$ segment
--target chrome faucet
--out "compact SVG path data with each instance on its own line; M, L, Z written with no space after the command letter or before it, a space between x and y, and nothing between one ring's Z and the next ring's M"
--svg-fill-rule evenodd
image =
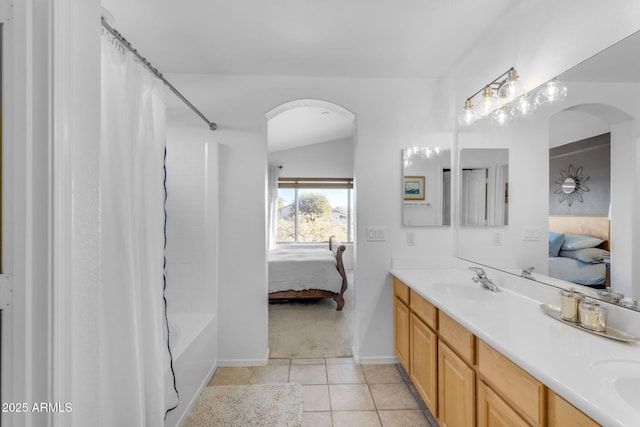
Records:
M532 273L534 271L534 267L530 267L522 270L521 277L532 280L536 280Z
M476 283L480 283L481 286L490 290L494 292L499 291L499 289L491 279L487 277L485 272L482 268L476 267L469 267L469 270L471 270L478 274L471 279Z

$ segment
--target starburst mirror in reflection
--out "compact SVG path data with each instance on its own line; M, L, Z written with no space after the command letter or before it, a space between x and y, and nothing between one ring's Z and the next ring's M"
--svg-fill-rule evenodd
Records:
M582 176L583 167L581 166L575 169L571 163L567 170L561 170L559 179L553 182L558 186L554 192L554 194L559 194L559 202L567 202L568 206L572 206L575 199L583 203L583 198L582 193L590 191L585 183L589 180L589 176Z

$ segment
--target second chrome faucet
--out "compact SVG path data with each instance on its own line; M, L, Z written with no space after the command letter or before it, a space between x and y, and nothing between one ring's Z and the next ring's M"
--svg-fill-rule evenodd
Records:
M494 292L499 291L499 289L491 279L487 277L485 272L482 268L478 267L469 267L469 270L475 271L476 275L472 279L475 283L479 283L483 287L488 289Z

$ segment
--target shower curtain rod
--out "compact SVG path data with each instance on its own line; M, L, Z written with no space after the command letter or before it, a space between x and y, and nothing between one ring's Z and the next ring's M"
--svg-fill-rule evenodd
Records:
M213 131L217 129L217 124L211 121L201 112L183 95L154 67L152 65L146 58L142 57L134 47L116 30L107 23L103 16L101 20L103 27L123 44L123 46L131 52L158 78L182 101L208 125L209 129Z

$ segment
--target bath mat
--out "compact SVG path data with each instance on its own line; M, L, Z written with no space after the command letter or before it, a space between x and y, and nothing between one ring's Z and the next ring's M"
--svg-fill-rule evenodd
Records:
M237 426L293 427L302 425L303 405L303 389L300 384L286 383L284 384L228 385L206 387L187 418L184 427Z

